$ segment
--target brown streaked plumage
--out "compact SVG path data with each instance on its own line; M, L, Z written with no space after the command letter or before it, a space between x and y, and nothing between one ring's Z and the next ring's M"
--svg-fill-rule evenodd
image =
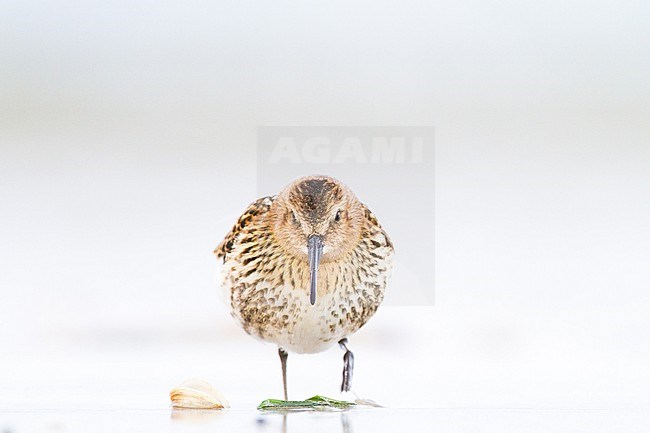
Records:
M259 339L277 344L282 362L284 390L286 399L286 366L287 352L314 353L325 350L338 342L345 351L342 391L350 390L353 356L347 348L347 337L363 326L375 312L383 299L384 290L392 268L393 246L388 236L369 209L341 182L326 176L311 176L297 179L275 196L261 198L250 205L214 252L221 265L221 285L232 315L247 333Z

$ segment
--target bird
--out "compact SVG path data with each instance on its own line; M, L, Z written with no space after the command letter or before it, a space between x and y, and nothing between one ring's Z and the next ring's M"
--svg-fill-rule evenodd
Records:
M220 267L219 278L223 297L234 319L248 334L262 341L277 345L281 364L284 399L288 401L287 382L287 362L289 353L305 354L318 353L338 344L344 352L341 392L351 391L354 355L349 348L348 338L368 322L383 301L385 289L392 272L394 248L388 235L369 208L361 202L347 186L331 176L312 175L296 179L275 195L263 197L250 204L214 251Z

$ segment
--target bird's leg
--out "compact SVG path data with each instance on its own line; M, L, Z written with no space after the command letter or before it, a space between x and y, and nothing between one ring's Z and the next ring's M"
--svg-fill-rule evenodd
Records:
M288 400L287 383L287 363L288 353L284 350L281 348L279 348L278 351L280 357L282 370L283 382L284 398L286 402Z
M347 345L348 341L347 338L344 338L339 341L339 345L345 352L343 359L344 362L343 375L341 387L341 392L346 392L351 390L351 386L354 364L354 356L352 352L348 349Z

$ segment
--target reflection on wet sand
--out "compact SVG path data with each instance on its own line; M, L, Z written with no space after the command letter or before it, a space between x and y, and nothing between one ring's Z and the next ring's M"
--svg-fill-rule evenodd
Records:
M171 413L171 422L186 425L197 425L214 424L219 421L222 421L229 416L229 410L211 410L189 409L173 409ZM291 432L290 428L291 422L290 418L307 415L304 411L288 412L273 411L275 412L260 413L255 418L255 422L258 426L260 431L272 433L287 433ZM341 433L353 433L351 418L346 410L340 413ZM277 420L280 415L282 418L281 425L278 427L276 423L268 422L273 419ZM327 412L322 414L331 416L335 413ZM310 412L309 415L319 415L318 413Z
M171 413L171 419L173 422L194 423L199 424L213 422L227 415L226 411L222 410L200 409L178 409L174 408Z
M340 416L341 422L341 433L352 433L352 429L350 419L346 412L341 412ZM288 428L288 419L291 413L282 413L282 424L281 433L289 433Z

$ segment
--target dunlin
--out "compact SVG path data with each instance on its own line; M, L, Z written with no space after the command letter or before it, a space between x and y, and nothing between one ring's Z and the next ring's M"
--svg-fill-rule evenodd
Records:
M221 285L232 315L247 333L257 338L277 345L282 365L284 398L288 400L286 368L288 353L315 353L323 351L338 343L345 352L341 391L350 391L354 359L346 338L361 328L376 311L383 299L385 287L392 268L393 246L388 236L369 209L357 199L350 189L337 180L327 176L310 176L297 179L275 196L260 198L249 206L214 252L221 266Z

